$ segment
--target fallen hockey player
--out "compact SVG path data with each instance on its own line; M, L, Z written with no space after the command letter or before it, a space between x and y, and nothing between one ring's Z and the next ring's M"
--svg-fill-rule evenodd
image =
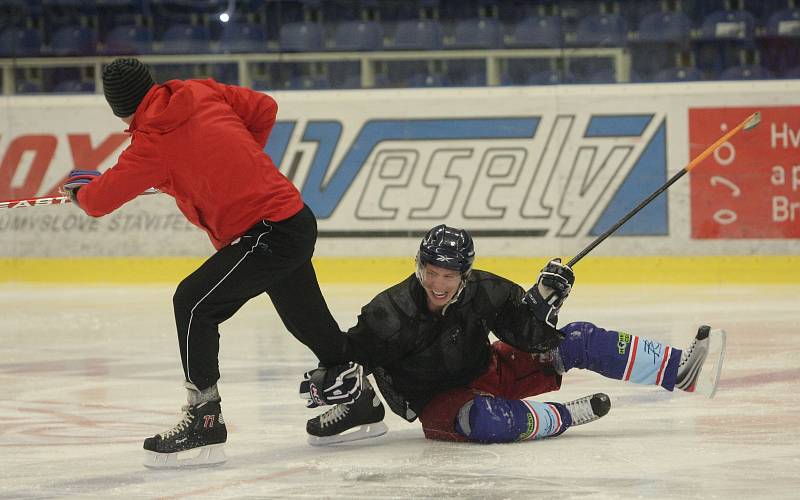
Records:
M613 379L694 392L703 373L705 392L710 398L715 392L724 356L725 332L701 325L688 349L682 350L632 334L607 330L587 322L574 322L556 330L558 314L574 283L574 271L557 260L549 261L533 287L526 292L510 280L473 268L474 244L467 231L441 225L433 228L422 240L416 259L416 273L381 293L362 309L356 325L347 332L348 357L372 373L384 398L393 411L410 422L419 417L426 439L491 443L511 442L557 436L571 427L595 421L608 413L612 402L602 392L565 403L535 401L527 398L560 389L563 374L574 368L587 369ZM351 365L322 367L307 372L299 390L310 408L332 402L338 384L360 379L363 384L360 397L350 404L339 404L306 423L311 445L325 445L378 436L387 432L382 402L366 378ZM719 353L708 357L712 339ZM500 340L489 343L490 331Z

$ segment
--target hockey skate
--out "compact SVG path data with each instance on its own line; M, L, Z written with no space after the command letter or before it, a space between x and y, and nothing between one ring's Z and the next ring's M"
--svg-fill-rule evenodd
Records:
M314 446L322 446L360 440L381 436L388 431L388 427L382 421L385 415L385 409L379 397L374 390L367 384L359 398L351 404L340 404L314 418L307 421L308 443ZM357 430L351 430L359 426Z
M206 466L221 464L227 460L224 450L224 444L227 439L227 432L224 420L221 412L220 401L211 401L193 405L184 406L180 422L175 427L144 441L144 447L146 454L144 465L150 468L172 468Z
M720 377L725 354L726 342L726 333L722 330L713 330L708 326L703 325L699 329L691 345L682 353L676 379L675 388L688 392L694 392L705 395L709 398L713 398L716 392Z
M569 412L572 419L572 426L582 425L597 420L605 415L609 412L611 405L610 399L608 395L601 393L597 393L590 396L586 396L563 404Z

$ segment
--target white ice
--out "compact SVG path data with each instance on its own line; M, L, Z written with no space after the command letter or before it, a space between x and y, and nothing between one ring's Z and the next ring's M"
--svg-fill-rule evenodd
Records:
M389 434L374 440L326 448L306 444L305 421L317 411L306 409L296 393L300 375L315 364L311 353L285 331L267 297L255 298L221 328L221 395L229 432L227 465L207 469L155 471L142 468L142 439L174 426L185 397L171 307L172 286L58 286L7 284L0 286L0 498L243 498L633 498L798 498L800 494L800 318L800 286L598 286L578 286L562 312L562 323L579 319L684 346L703 322L727 330L728 352L719 391L714 399L609 380L591 372L569 372L561 390L538 399L563 401L600 391L610 394L613 406L608 416L553 439L504 445L453 444L425 440L418 423L408 423L389 413ZM382 287L337 285L323 287L335 316L343 326L352 324L361 305Z

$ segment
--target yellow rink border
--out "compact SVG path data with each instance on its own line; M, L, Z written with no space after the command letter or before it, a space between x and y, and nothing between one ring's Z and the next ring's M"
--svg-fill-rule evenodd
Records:
M800 283L800 256L749 256L613 257L589 256L576 265L576 274L580 283L673 283L702 284L725 283ZM0 259L0 282L59 283L176 283L194 270L203 262L204 258L171 257L157 258L46 258ZM391 283L401 280L413 272L413 259L396 257L380 258L344 258L318 257L313 260L321 284L350 283ZM547 257L486 257L477 259L476 267L502 275L523 285L528 284L537 277L538 271L547 261Z

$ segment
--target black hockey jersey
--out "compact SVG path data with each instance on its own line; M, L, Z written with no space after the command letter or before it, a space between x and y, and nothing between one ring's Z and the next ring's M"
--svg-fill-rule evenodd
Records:
M474 270L469 276L463 290L455 302L446 307L443 313L430 313L426 304L425 292L415 275L382 292L363 308L356 325L347 332L348 357L362 364L374 373L380 389L392 410L411 421L434 395L449 389L466 385L484 372L490 362L490 332L506 343L526 352L541 352L558 345L558 331L535 319L529 307L521 301L525 290L509 280L485 271Z

